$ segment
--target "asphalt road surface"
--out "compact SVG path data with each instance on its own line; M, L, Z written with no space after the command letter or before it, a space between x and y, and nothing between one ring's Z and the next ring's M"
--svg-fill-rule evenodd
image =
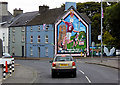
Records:
M16 60L16 63L21 64L24 66L26 66L34 68L37 72L37 77L35 81L33 82L36 83L118 83L118 70L113 68L97 65L92 64L88 64L84 63L80 60L77 60L76 64L77 66L77 76L76 78L72 78L71 76L63 74L62 76L58 76L57 78L51 78L51 65L48 60Z

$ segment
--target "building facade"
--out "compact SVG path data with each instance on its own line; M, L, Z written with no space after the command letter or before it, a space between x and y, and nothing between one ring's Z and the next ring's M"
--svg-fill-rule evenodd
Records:
M9 53L14 56L25 56L25 27L23 26L21 27L10 27L9 30Z
M64 54L66 55L71 54L74 56L81 56L81 54L82 50L86 50L88 57L89 55L89 46L91 42L91 22L88 17L84 14L79 13L76 9L76 3L72 3L70 2L65 4L65 8L63 7L59 8L51 9L50 10L48 6L39 6L39 11L35 12L24 13L19 15L9 28L9 53L13 56L17 56L34 57L38 58L43 57L52 57L56 55L60 55ZM69 37L69 43L68 40L68 35ZM18 15L18 13L16 13L14 14ZM20 12L21 14L21 9Z
M19 11L18 9L18 13L16 12L17 10L15 8L15 15L13 15L17 17L16 18L14 22L9 26L9 53L13 56L21 56L19 57L23 56L22 57L26 56L25 51L26 53L25 48L26 38L25 40L26 36L25 38L26 33L25 35L26 31L26 26L25 25L36 16L38 12L36 11L37 12L33 12L21 13L21 8Z
M8 52L8 27L10 23L8 22L13 18L12 14L8 11L8 3L6 2L0 2L0 38L2 39L3 43L3 52L9 53Z
M54 33L53 34L54 30L54 26L51 24L43 24L45 25L41 25L27 26L26 29L26 57L39 57L37 58L42 57L53 57L54 51L54 47L52 43L54 43L53 35Z

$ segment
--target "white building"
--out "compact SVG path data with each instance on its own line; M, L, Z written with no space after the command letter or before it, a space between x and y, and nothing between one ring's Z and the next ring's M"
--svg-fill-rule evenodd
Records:
M0 2L0 38L2 39L3 43L3 52L8 52L8 27L10 22L13 17L12 15L8 10L8 3L6 2Z

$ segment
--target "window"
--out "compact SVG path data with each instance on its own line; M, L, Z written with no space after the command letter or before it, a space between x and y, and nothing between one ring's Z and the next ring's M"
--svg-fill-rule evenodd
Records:
M16 48L12 47L12 55L15 55L15 49Z
M5 33L3 33L3 41L5 41Z
M3 53L5 53L5 46L3 46Z
M40 26L38 26L38 31L40 31Z
M33 36L30 36L30 43L33 43Z
M34 48L30 47L30 54L32 57L33 53L33 49Z
M48 31L49 25L46 26L46 31Z
M38 43L40 43L40 34L38 37Z
M48 43L48 35L46 35L45 38L45 43Z
M48 56L48 47L46 47L45 50L46 54L45 52L45 56Z
M25 30L25 28L23 26L21 30L23 33Z
M22 42L24 42L25 41L24 34L22 34Z
M30 30L33 31L32 29L32 25Z
M12 31L13 32L15 32L15 28L13 26Z
M12 38L12 42L15 42L15 34L13 34Z

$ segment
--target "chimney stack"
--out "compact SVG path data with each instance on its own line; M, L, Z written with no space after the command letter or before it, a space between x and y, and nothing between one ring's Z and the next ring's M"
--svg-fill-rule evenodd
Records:
M65 11L67 11L72 5L76 10L76 2L66 2L65 5Z
M48 6L42 5L44 6L39 6L39 13L45 12L45 11L49 9L49 6Z
M23 9L22 11L21 8L17 9L16 7L13 11L13 13L14 17L23 13Z
M0 16L8 16L8 2L0 2Z

